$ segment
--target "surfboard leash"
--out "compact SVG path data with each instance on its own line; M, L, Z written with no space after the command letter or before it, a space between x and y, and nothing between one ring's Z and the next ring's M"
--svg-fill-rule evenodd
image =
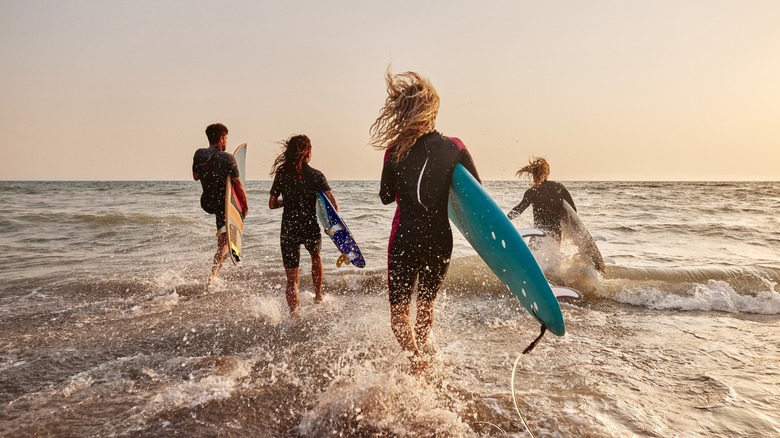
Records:
M527 354L531 352L540 341L546 332L547 328L546 329L546 325L542 324L541 327L541 331L537 338L524 350L523 350L522 354Z
M546 325L541 324L541 331L537 338L527 347L517 357L512 370L511 381L511 389L514 406L522 423L532 438L535 438L535 436L526 422L519 408L516 397L515 388L515 377L518 364L522 355L530 353L540 341L546 332Z
M519 408L516 396L515 389L515 377L518 364L522 355L526 353L527 349L518 355L515 362L512 370L511 381L511 389L514 406L522 423L532 438L535 438L535 436L526 422Z

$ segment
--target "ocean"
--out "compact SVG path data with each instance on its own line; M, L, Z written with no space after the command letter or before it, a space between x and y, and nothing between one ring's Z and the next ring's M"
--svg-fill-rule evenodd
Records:
M565 337L548 333L530 354L519 354L539 333L539 326L495 278L456 229L452 266L436 304L432 343L436 351L430 371L418 378L409 374L409 365L390 329L385 275L386 246L395 205L383 206L378 199L378 181L330 181L341 212L367 258L367 268L336 267L336 248L323 237L326 302L314 304L307 254L302 256L302 321L290 321L284 296L285 279L278 243L281 210L268 210L269 181L247 181L250 210L245 229L243 262L235 267L228 260L212 290L204 290L216 243L213 218L199 207L200 184L193 182L0 182L0 419L1 436L115 437L206 436L239 437L544 437L780 437L780 182L566 182L582 217L610 263L602 276L581 259L573 245L539 245L534 253L549 280L581 290L584 300L561 304L567 328ZM528 183L521 181L487 181L486 188L506 212L519 202ZM531 226L531 209L515 221L519 228Z

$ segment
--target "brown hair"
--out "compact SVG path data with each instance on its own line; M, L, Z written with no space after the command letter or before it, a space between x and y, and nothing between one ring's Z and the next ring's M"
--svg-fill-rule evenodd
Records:
M208 139L210 144L216 144L220 139L223 135L228 134L228 128L224 124L220 123L216 123L208 126L205 130Z
M410 71L392 75L389 66L385 76L388 95L379 115L370 128L370 132L372 139L371 144L378 149L393 148L392 157L396 163L403 159L419 137L434 129L439 106L439 96L430 81L418 74Z
M312 146L309 138L305 135L294 135L284 141L280 142L283 146L283 150L277 157L274 162L270 175L273 176L281 172L292 172L294 169L296 177L301 178L301 171L303 163L310 155Z
M525 166L517 171L516 176L520 177L524 177L526 174L531 176L533 180L533 187L539 187L548 178L550 171L550 167L548 163L544 158L538 157L529 160L529 165Z

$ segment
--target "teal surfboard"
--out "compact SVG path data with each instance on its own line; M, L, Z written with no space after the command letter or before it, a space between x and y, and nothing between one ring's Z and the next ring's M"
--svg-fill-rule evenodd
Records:
M458 163L455 169L449 194L448 214L450 219L489 267L506 286L511 293L517 297L526 310L555 335L561 336L565 334L565 325L559 304L545 276L521 235L497 204L465 167Z

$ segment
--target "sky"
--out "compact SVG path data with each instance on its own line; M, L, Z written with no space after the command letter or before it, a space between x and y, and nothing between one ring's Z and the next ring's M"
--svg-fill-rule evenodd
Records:
M217 121L229 126L228 150L248 142L246 180L266 180L281 142L293 134L307 134L313 142L312 166L323 171L329 180L379 180L383 153L371 148L369 130L386 97L385 71L415 71L431 79L442 100L436 128L446 135L460 138L468 146L483 179L506 180L534 156L544 156L551 164L551 179L563 181L655 180L662 181L780 181L780 0L705 0L473 1L451 0L335 1L1 0L0 11L0 180L191 180L192 156L196 148L209 146L203 129Z

